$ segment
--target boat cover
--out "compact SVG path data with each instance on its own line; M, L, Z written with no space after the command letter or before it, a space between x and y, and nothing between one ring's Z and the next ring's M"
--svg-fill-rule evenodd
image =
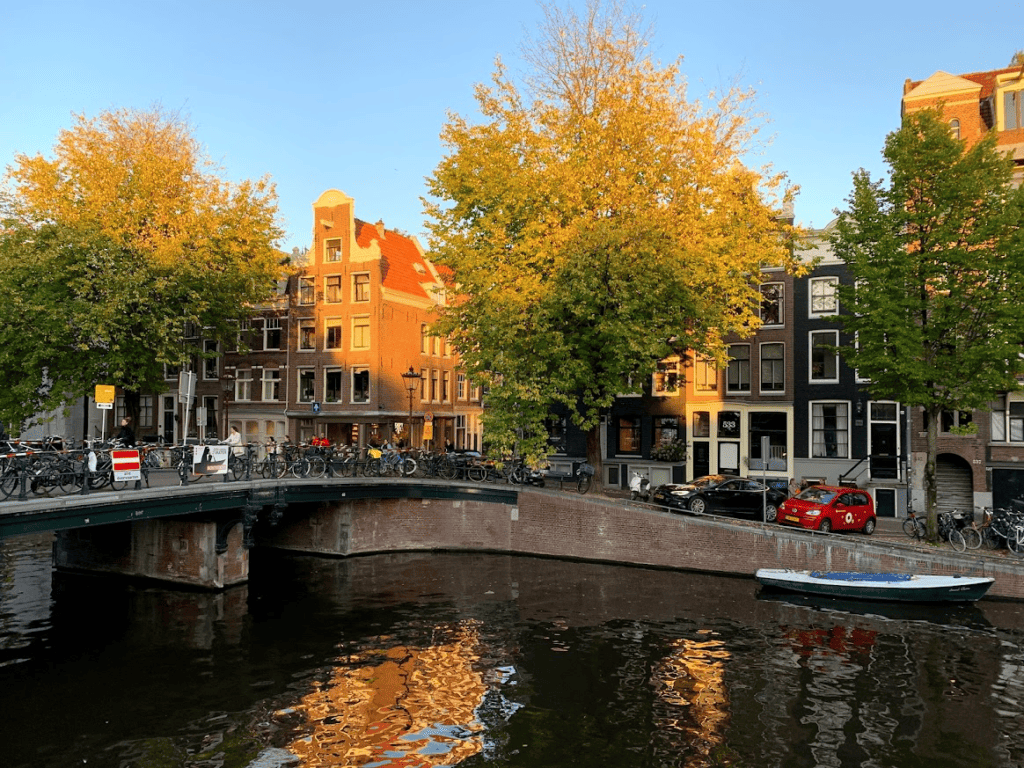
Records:
M850 572L830 572L812 571L809 575L813 578L855 582L883 582L908 581L912 579L912 574L904 573L872 573Z

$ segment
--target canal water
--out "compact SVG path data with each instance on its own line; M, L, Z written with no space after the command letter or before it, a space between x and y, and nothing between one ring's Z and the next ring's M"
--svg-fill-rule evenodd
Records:
M253 551L250 584L217 594L176 590L110 578L50 573L50 537L34 536L0 542L0 764L8 768L84 766L109 768L325 766L616 766L785 766L964 767L1024 765L1024 621L1020 604L991 602L951 608L904 609L825 604L761 594L753 580L493 554L409 553L336 560Z

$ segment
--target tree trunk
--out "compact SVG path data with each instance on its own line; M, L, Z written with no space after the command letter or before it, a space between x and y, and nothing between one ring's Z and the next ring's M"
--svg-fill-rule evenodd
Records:
M939 427L941 415L941 409L933 407L926 410L924 415L927 420L926 431L927 455L923 476L927 525L927 541L934 543L938 541L936 465L937 465L937 431Z

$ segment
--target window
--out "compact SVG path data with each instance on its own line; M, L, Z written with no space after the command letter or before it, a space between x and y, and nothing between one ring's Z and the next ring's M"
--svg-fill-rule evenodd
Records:
M766 412L751 412L748 417L749 439L749 466L751 470L787 471L787 413L773 411ZM765 436L769 439L769 456L762 456L762 440Z
M250 401L252 392L252 370L238 370L235 382L235 401Z
M465 374L459 373L456 380L457 394L457 399L461 401L466 399L466 379Z
M785 376L784 343L765 343L760 346L760 392L785 392Z
M425 324L421 324L421 354L429 354L429 339L428 326Z
M281 347L281 322L279 318L266 318L264 322L264 350L279 350Z
M810 381L815 382L838 382L838 353L835 348L838 344L838 331L816 331L809 334L810 353Z
M961 132L960 121L954 118L949 122L951 135L955 138L959 140L961 137Z
M205 396L201 398L206 415L204 435L209 439L214 439L218 437L219 430L218 427L218 397L214 396Z
M203 371L203 376L204 380L215 380L219 378L220 369L219 364L220 361L217 355L218 351L218 342L207 339L204 343L204 352L215 356L204 358Z
M352 349L356 350L361 349L370 349L370 318L365 317L357 317L352 319Z
M329 303L339 303L343 301L342 290L342 277L339 275L330 275L325 278L325 301Z
M693 438L706 438L710 437L710 413L706 411L696 411L693 415Z
M678 357L672 357L658 362L652 381L652 394L656 396L678 395L682 379L679 369L680 362Z
M784 325L784 283L765 283L760 286L761 299L760 312L760 319L765 326L775 326Z
M555 454L565 454L567 451L567 419L564 417L557 417L546 420L548 436L548 442Z
M827 277L825 278L815 278L810 280L810 312L811 316L834 314L838 313L838 301L836 292L838 277Z
M973 422L973 414L968 411L951 411L947 410L942 412L941 417L941 432L957 434L970 428Z
M298 282L299 294L299 303L303 305L311 305L315 303L315 286L313 277L300 277Z
M341 247L341 238L326 239L324 244L325 248L325 255L324 260L327 262L335 262L340 261L342 252Z
M298 402L309 403L314 402L315 396L315 369L300 369L298 380Z
M1024 115L1022 109L1022 96L1024 96L1024 92L1020 91L1006 91L1003 95L1003 119L1004 121L1003 130L1013 130L1024 127Z
M370 381L369 370L366 368L354 368L352 371L352 403L365 403L370 401Z
M730 360L727 371L727 392L750 392L750 345L744 344L734 344L729 347Z
M682 440L683 436L680 429L679 420L675 417L655 417L653 423L653 447L656 448L670 445L678 440Z
M441 390L441 402L450 402L450 371L442 371Z
M438 400L438 384L439 378L437 370L431 370L430 375L430 401L435 402Z
M325 370L325 385L324 402L333 403L341 402L342 396L343 369L339 368L333 368Z
M280 398L280 370L264 369L262 378L263 386L263 401L278 401Z
M717 436L720 438L736 438L740 436L741 432L741 413L733 411L722 411L718 413L718 421Z
M353 275L353 302L368 302L370 299L370 277L368 273L358 273Z
M340 319L329 319L325 321L325 349L342 349L342 339L343 321Z
M698 392L702 392L717 391L717 369L713 359L705 358L698 358L695 364L695 387Z
M155 426L154 415L154 399L152 395L140 395L139 402L139 420L138 424L140 427L151 426Z
M441 356L441 340L439 336L432 336L432 354L435 356Z
M829 402L811 403L812 437L812 458L849 458L849 404L845 402L830 403Z
M640 445L641 432L640 417L636 416L618 418L618 441L616 453L621 454L640 454L641 450Z
M315 319L299 319L299 350L313 350L316 348L315 339Z
M427 402L427 393L429 377L429 373L427 369L420 369L420 398L421 402Z
M1011 442L1024 442L1024 402L1011 402L1009 404L1009 438Z

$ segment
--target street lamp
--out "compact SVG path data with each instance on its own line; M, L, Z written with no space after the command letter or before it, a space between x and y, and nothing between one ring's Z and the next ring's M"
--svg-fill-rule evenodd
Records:
M408 422L409 432L409 445L412 446L412 415L413 395L419 381L422 377L420 373L415 371L411 365L409 370L401 374L408 392L409 400L409 418Z
M224 394L224 440L228 438L230 429L229 424L229 402L234 393L234 387L235 377L230 373L226 373L222 380L222 386Z

